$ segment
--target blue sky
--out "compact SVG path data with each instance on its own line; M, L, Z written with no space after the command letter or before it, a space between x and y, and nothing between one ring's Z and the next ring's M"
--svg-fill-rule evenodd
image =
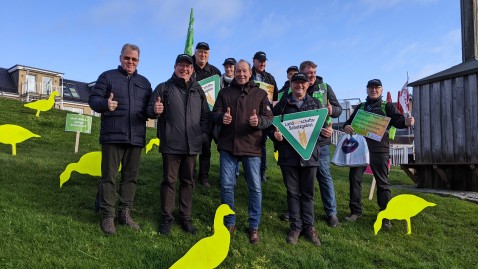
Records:
M190 8L194 8L194 43L202 41L208 42L211 48L210 62L223 72L222 63L226 57L242 58L251 61L254 53L259 50L266 51L268 59L266 70L274 75L280 88L286 79L286 68L291 65L298 65L305 60L312 60L318 64L318 72L333 89L339 99L365 97L365 86L368 79L377 78L383 80L384 92L391 91L394 101L408 74L410 82L443 70L461 62L461 37L459 1L443 0L311 0L304 1L200 0L193 1L153 0L95 0L69 1L4 1L0 18L0 31L2 35L0 67L9 68L15 64L19 64L64 73L64 78L86 82L94 82L100 73L118 66L121 46L125 43L134 43L141 47L141 58L138 70L150 80L153 86L168 79L172 74L175 57L183 52L189 19Z

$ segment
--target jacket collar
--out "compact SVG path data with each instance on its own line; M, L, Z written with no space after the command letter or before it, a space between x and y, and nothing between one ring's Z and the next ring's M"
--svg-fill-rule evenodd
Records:
M121 73L126 76L128 76L128 74L124 68L120 65L119 64L117 70ZM135 76L137 73L137 68L132 75L130 76Z

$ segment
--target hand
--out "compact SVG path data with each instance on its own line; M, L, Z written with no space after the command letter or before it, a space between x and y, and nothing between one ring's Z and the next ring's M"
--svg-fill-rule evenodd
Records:
M113 100L114 96L112 92L111 91L110 96L108 99L108 107L109 111L113 111L117 108L118 104L118 102Z
M344 125L344 132L348 134L352 135L354 134L354 130L350 125L346 125L345 127Z
M256 114L256 109L253 109L253 113L251 117L250 115L249 122L249 124L253 127L257 127L259 122L259 120Z
M158 98L156 102L155 101L154 110L155 114L160 115L164 110L164 106L162 102L161 103L161 98L159 95Z
M327 138L331 136L333 134L333 130L332 126L329 125L328 127L324 128L321 129L321 134L322 136Z
M333 110L332 109L332 105L331 107L330 101L328 101L327 110L328 110L328 114L329 116L332 115Z
M414 116L413 118L409 112L407 119L406 117L405 121L405 125L408 126L413 126L414 124Z
M230 113L230 109L228 106L226 112L224 115L223 119L223 123L224 125L228 125L231 124L232 120L232 117Z
M276 128L274 134L275 139L280 142L281 141L283 140L283 136L281 132L279 131L277 127Z

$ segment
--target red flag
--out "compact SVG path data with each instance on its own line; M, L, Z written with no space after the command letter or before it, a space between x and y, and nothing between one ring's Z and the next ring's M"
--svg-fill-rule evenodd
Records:
M401 106L399 101L397 101L397 105L396 103L397 108L402 115L404 114L403 111L403 110L402 106ZM397 100L400 100L401 96L401 91L398 91L398 98Z
M393 103L391 94L388 90L387 95L387 102L389 103Z
M401 113L403 115L409 112L409 99L408 84L408 80L403 86L401 90L399 91L398 96L397 104L397 108ZM404 106L405 104L405 108Z

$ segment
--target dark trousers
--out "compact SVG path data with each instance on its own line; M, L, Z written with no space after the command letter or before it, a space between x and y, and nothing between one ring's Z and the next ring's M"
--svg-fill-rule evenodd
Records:
M163 180L160 186L161 208L161 214L164 221L171 221L174 219L173 212L175 208L176 194L176 183L178 176L180 181L179 190L179 217L182 222L191 220L192 204L192 197L194 186L194 182L193 178L194 172L194 167L196 159L196 155L186 155L166 154L162 154L163 162Z
M210 164L211 154L211 150L212 136L209 136L209 140L202 143L202 151L200 155L199 156L199 168L198 179L207 178L209 177Z
M281 169L285 186L287 190L287 200L290 225L291 230L298 230L307 229L314 226L314 183L317 171L317 167L281 166Z
M374 153L370 152L370 165L377 184L377 200L380 211L384 210L391 198L390 184L388 178L388 165L389 153ZM349 172L350 194L350 201L349 205L351 213L362 214L362 178L366 168L365 166L361 167L352 167Z
M116 192L116 175L121 163L121 179L119 189L119 209L132 208L135 193L141 153L142 148L126 144L102 144L102 154L101 167L102 177L99 188L100 212L103 218L115 216Z

